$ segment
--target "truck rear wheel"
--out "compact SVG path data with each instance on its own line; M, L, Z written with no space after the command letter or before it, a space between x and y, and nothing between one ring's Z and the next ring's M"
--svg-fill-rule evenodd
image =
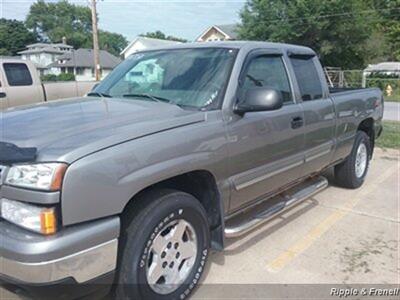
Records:
M363 183L365 179L366 175L368 171L371 154L371 145L370 140L367 134L361 130L356 133L355 141L350 155L341 163L335 166L335 179L338 184L343 187L350 188L356 188L360 187Z
M197 284L203 271L208 256L209 246L209 229L206 212L198 200L191 195L183 192L172 190L155 190L138 199L143 205L133 208L133 212L128 212L128 221L122 233L121 248L122 257L120 263L119 276L116 288L116 299L184 299L190 294Z

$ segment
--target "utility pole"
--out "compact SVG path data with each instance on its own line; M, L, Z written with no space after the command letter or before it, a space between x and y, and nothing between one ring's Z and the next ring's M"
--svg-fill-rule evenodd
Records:
M94 55L95 75L95 80L98 81L100 80L100 66L99 53L98 34L97 21L96 0L91 0L92 23L93 39L93 49Z

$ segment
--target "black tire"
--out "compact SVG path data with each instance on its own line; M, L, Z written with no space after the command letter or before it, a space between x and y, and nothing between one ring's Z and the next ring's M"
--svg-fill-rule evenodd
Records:
M162 300L185 299L193 290L199 281L200 277L203 272L209 251L210 232L206 213L203 207L198 200L191 195L180 191L163 189L165 190L154 190L135 200L140 201L141 205L134 207L124 217L126 224L122 230L121 247L121 260L119 266L119 274L115 291L116 299L132 299L137 300L146 299ZM156 293L148 283L146 275L146 265L148 254L157 235L158 230L162 230L162 226L182 219L191 225L195 232L197 243L197 253L195 257L194 264L185 281L175 290L167 294Z
M353 189L360 187L363 183L367 174L369 168L369 164L371 156L371 143L369 138L367 134L362 131L357 131L354 143L352 150L350 154L346 159L346 160L335 166L334 170L336 183L340 186ZM356 161L357 151L361 145L359 144L364 144L367 151L367 155L366 166L362 176L356 176Z

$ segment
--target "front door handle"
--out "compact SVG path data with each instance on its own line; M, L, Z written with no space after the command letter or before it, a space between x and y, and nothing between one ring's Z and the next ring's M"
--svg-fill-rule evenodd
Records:
M6 97L6 93L4 92L0 92L0 98L5 98Z
M304 123L302 117L294 117L293 119L292 117L291 125L292 129L296 129L302 127Z

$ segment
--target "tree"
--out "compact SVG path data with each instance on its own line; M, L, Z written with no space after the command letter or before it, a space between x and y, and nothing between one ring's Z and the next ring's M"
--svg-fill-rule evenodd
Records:
M17 54L18 51L24 50L27 44L31 44L37 41L35 34L29 31L25 26L23 22L15 20L10 20L2 18L0 21L0 55L8 55L12 56Z
M383 0L377 1L377 0L372 2L374 7L378 12L380 17L377 27L379 31L383 33L389 50L388 55L388 60L395 60L400 61L400 0Z
M369 25L368 18L376 13L372 11L365 13L368 8L362 0L322 0L318 1L312 0L248 0L241 12L242 23L239 27L239 36L244 39L292 43L312 47L319 55L324 65L346 68L363 68L366 50L364 46L372 31L372 26Z
M67 43L77 48L93 48L92 37L92 28L91 9L86 6L72 4L65 0L54 2L47 2L39 0L31 5L29 13L26 19L27 26L33 30L44 41L56 43L61 41L63 37L67 37ZM122 35L100 30L99 35L99 39L100 49L104 49L117 56L124 49L127 44L126 40Z
M43 41L54 42L60 42L64 36L67 38L68 43L76 48L91 46L91 38L90 34L91 30L91 11L89 7L75 5L69 3L65 0L47 3L42 0L39 0L31 5L29 13L26 19L26 25L34 31Z
M100 49L106 50L107 51L114 55L119 56L121 51L126 47L128 43L126 39L123 35L115 33L112 33L107 31L99 30L99 43Z
M184 43L188 41L185 39L172 36L167 36L162 32L158 30L154 32L148 32L144 34L139 35L141 36L151 38L166 40L176 41Z

